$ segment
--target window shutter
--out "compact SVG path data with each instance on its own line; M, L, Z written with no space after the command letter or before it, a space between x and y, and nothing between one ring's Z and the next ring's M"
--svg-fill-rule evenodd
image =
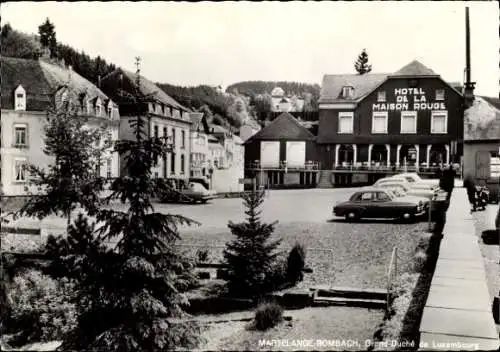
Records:
M479 179L485 179L485 180L490 178L490 159L491 155L489 151L477 151L476 154L476 178Z

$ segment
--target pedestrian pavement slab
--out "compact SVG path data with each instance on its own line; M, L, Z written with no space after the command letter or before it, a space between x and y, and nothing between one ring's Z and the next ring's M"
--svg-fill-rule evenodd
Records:
M485 281L471 280L466 280L458 278L441 277L437 276L433 276L431 286L431 290L435 286L451 287L457 290L459 290L463 288L467 289L471 287L480 290L484 290L488 291L488 287Z
M499 345L498 339L477 338L473 337L457 336L444 334L422 333L420 337L419 350L438 351L442 350L445 351L457 350L468 351L494 351L498 349Z
M464 286L460 288L449 286L432 285L430 289L426 304L429 307L434 307L455 309L472 310L491 312L491 301L488 290L481 289L481 287L475 287L474 285Z
M484 269L484 264L482 260L468 260L466 261L458 259L452 259L440 258L437 263L436 268L451 266L459 268Z
M438 268L437 266L433 276L440 277L444 277L461 279L478 280L485 280L486 278L484 268L476 268L460 267L447 264L441 264Z
M441 243L439 251L439 259L446 259L469 260L481 260L482 258L481 252L479 246L476 244L471 244L463 243L460 247L459 243L453 243L450 242L446 243Z
M491 312L468 310L431 307L426 306L424 309L420 329L421 333L443 334L467 337L474 337L479 338L494 339L498 340L496 329L493 320Z

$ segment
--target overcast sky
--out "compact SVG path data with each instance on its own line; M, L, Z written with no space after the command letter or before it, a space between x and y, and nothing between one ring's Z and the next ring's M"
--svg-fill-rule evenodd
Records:
M93 56L99 55L121 67L132 70L135 56L142 57L142 73L151 80L184 85L208 84L225 86L242 80L278 80L320 83L324 74L354 73L353 63L362 49L366 47L374 72L394 72L416 58L449 81L462 81L465 64L465 5L470 7L472 79L477 82L476 93L484 95L499 96L499 8L496 1L486 2L399 2L352 2L221 2L143 2L139 3L125 2L41 2L1 3L2 24L9 22L15 29L35 34L46 16L55 24L58 41L68 44Z

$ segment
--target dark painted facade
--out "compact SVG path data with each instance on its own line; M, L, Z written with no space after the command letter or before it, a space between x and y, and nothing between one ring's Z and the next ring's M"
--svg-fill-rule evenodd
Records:
M420 74L413 75L388 75L386 79L375 85L362 98L351 100L334 97L331 102L320 102L319 123L317 146L318 159L321 168L326 169L347 164L361 166L369 166L375 163L386 166L407 165L430 166L448 162L459 162L463 152L463 119L464 107L462 94L435 74ZM437 116L443 111L447 117L446 129L445 133L435 133L431 131L433 111ZM374 114L380 113L387 113L387 129L381 133L374 133L373 128ZM339 125L340 116L353 112L352 131L342 131ZM402 111L405 115L405 127L408 128L408 121L414 121L406 114L416 114L416 126L414 130L402 132ZM389 162L387 158L387 144L389 148ZM435 122L443 117L436 116Z

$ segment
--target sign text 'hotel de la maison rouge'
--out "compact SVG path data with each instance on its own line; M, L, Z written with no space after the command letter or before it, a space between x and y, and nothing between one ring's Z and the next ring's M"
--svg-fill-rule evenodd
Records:
M373 104L373 111L403 111L434 110L446 110L445 102L428 102L426 98L426 92L421 88L395 88L394 92L396 99L396 103L377 103Z

